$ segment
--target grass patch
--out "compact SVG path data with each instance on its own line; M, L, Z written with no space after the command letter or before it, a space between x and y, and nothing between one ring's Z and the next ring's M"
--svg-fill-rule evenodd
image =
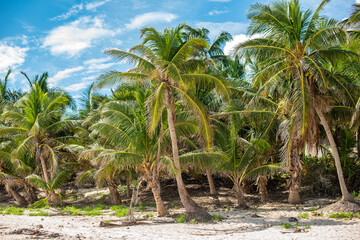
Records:
M125 207L124 205L118 205L110 207L111 210L116 212L115 215L117 217L125 217L127 214L129 210L129 207Z
M354 214L351 212L342 212L338 213L334 213L329 215L329 218L341 219L342 218L346 219L359 217L359 212L358 212Z
M102 211L98 209L93 209L89 211L85 211L83 214L83 215L90 216L98 216L102 214Z
M47 216L51 215L47 212L41 210L37 212L33 212L29 213L29 216Z
M8 215L23 215L25 210L24 208L20 208L11 206L9 207L8 207L5 209L4 210L3 214Z
M226 209L228 211L232 210L231 209L230 206L227 206Z
M184 214L180 216L179 216L177 220L177 223L185 223L186 219L186 215Z
M289 223L282 223L281 225L286 229L292 228L292 225Z
M299 218L301 218L308 219L310 217L309 213L305 212L304 213L300 213L296 216Z
M212 218L212 220L217 221L224 220L225 218L223 216L219 215L213 215Z
M317 210L317 207L313 206L315 207L312 207L308 210L312 212L313 212Z
M304 227L304 229L310 229L312 227L308 224L307 223Z
M81 209L79 209L73 206L69 207L71 206L67 206L67 207L61 209L61 211L71 215L73 216L77 215L81 215Z
M153 216L154 218L154 214L152 213L148 213L147 216L148 217L152 218Z
M188 223L192 224L196 224L197 223L195 219L193 219Z

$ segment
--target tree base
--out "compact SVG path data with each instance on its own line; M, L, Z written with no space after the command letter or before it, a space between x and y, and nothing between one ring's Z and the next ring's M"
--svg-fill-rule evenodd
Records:
M212 218L212 217L208 212L201 208L198 209L200 210L193 212L186 212L186 221L190 221L194 219L195 219L196 222L207 222L213 219Z
M327 211L332 212L351 212L353 213L360 212L360 201L356 200L352 201L344 200L343 199L335 203L321 209L320 210L320 211L327 212Z
M294 190L290 190L288 200L289 203L293 204L297 204L301 202L301 200L300 196L299 191Z

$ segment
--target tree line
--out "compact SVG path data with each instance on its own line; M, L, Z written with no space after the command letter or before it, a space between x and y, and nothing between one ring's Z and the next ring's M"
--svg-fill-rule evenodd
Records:
M267 201L267 177L281 171L289 173L289 203L300 203L301 174L304 170L304 159L308 156L330 155L335 167L342 196L340 203L357 204L347 186L343 171L348 159L359 153L360 69L359 49L360 43L360 5L356 4L350 17L339 22L322 14L323 7L330 1L324 0L314 11L302 9L298 0L287 0L269 4L257 3L252 5L246 14L250 22L248 29L248 36L258 36L236 45L229 56L224 54L222 46L233 38L228 32L222 32L214 39L210 39L208 29L196 28L184 24L159 30L149 26L140 30L141 43L127 50L109 49L104 52L116 61L129 63L133 67L123 73L115 70L103 73L83 94L81 108L76 110L74 101L69 94L59 88L49 88L46 73L30 78L22 72L28 81L30 88L27 92L11 91L8 86L9 71L0 85L0 139L0 181L15 200L22 205L60 205L62 201L61 187L71 178L76 184L93 183L108 186L113 204L121 204L121 198L118 188L119 182L125 182L128 190L132 178L146 182L152 191L157 207L158 216L163 216L169 213L161 198L160 179L164 175L172 177L176 180L179 196L189 219L211 219L210 215L191 198L180 173L190 168L207 175L211 194L217 194L212 176L214 172L228 176L232 180L239 207L246 208L242 185L245 179L255 180L263 203ZM111 88L111 94L100 94L98 90L107 87ZM45 191L47 196L39 200L37 189ZM353 145L344 145L344 141L356 138ZM69 114L69 109L76 114Z

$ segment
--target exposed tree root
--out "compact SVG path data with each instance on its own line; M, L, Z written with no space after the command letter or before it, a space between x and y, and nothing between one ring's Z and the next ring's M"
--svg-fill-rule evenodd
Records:
M343 199L335 203L321 209L321 211L328 212L326 211L333 212L354 212L352 213L360 212L360 201L356 200L352 201L343 200Z

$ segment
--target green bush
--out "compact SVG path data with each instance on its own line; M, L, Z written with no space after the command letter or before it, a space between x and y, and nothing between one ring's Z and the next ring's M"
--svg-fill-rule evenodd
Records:
M293 226L289 223L282 223L282 226L286 229L288 229L292 227Z
M11 206L9 207L8 207L4 210L3 214L8 215L23 215L25 210L24 208L19 208Z
M178 217L180 218L177 219L177 223L185 223L186 219L186 215L184 214Z
M102 214L102 211L97 209L93 209L89 211L85 211L83 214L83 215L90 216L98 216Z

